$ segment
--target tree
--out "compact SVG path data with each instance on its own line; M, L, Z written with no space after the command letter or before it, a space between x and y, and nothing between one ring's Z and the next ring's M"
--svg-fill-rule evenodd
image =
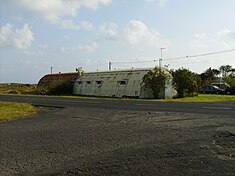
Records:
M234 87L235 85L235 76L228 76L224 78L224 81L230 85L230 86Z
M231 69L228 76L224 77L224 81L230 85L230 86L234 87L235 85L235 69L233 68L231 68Z
M220 75L220 70L214 69L212 69L211 67L209 68L201 74L200 73L200 77L202 81L202 85L204 85L211 84L211 83L216 81L218 77L219 73Z
M234 70L233 69L231 65L222 65L219 69L222 75L222 77L227 77L229 74L230 73Z
M159 98L159 94L161 90L161 89L165 87L166 80L168 76L167 75L161 68L155 67L157 68L155 68L147 73L143 78L143 83L145 83L146 87L150 88L153 92L153 94L154 98Z
M178 93L178 97L180 98L188 96L193 96L197 94L198 94L198 87L201 83L201 79L198 75L198 74L192 72L187 69L183 68L181 68L173 72L173 77L174 85Z
M235 77L235 69L233 67L229 76Z

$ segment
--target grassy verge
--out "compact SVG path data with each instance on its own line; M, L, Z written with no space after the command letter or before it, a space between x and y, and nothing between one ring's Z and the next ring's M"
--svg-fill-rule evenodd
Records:
M16 103L4 102L0 102L0 122L13 120L17 119L22 118L29 115L36 114L36 108L29 104L23 103Z
M199 94L198 96L192 97L180 98L169 100L164 100L162 101L173 102L213 102L230 101L235 101L235 96L233 95L224 95L208 94Z
M69 96L61 95L55 96L57 95L33 95L27 94L23 95L19 94L16 96L32 96L45 97L58 98L62 98L81 99L87 99L106 100L129 100L146 101L165 102L214 102L231 101L235 101L235 95L225 95L207 94L199 94L198 96L192 97L181 98L171 99L146 99L128 98L119 98L103 97L99 97L83 96L79 96L73 95Z
M95 97L77 96L49 96L52 97L56 97L71 98L88 99L95 99L102 100L100 99L107 100L133 100L148 101L165 102L213 102L230 101L235 101L235 95L225 95L207 94L199 94L198 96L192 97L181 98L171 99L144 99L126 98L117 98L99 97Z

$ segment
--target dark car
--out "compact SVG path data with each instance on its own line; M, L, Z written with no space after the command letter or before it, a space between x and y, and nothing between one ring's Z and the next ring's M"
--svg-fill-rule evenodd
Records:
M207 85L209 86L204 86L200 87L199 91L200 93L204 93L205 95L205 93L210 94L223 94L224 93L224 89L220 89L219 87L211 85Z
M235 87L233 87L225 89L225 93L228 94L235 95Z

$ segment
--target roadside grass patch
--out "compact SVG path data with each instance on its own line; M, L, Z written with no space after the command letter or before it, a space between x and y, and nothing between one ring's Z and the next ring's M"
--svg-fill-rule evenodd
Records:
M225 95L209 94L200 94L197 96L191 97L179 98L168 100L164 100L162 101L173 102L213 102L230 101L235 101L235 95Z
M25 103L20 103L2 102L0 100L0 122L3 122L17 119L24 118L24 117L29 115L36 114L37 110L35 107L29 104Z
M30 96L43 97L57 98L61 98L80 99L85 99L104 100L112 100L116 101L121 100L141 101L145 101L166 102L214 102L231 101L235 101L235 95L226 95L208 94L199 94L198 96L181 98L169 99L146 99L128 98L119 98L105 97L101 97L83 96L72 95L70 96L62 95L58 96L54 95L23 95L26 96ZM21 95L16 95L19 96L23 96Z
M46 96L49 97L61 98L82 99L89 99L106 100L121 100L144 101L149 101L154 102L152 101L161 102L214 102L231 101L235 101L235 95L226 95L208 94L199 94L198 96L181 98L167 99L147 99L129 98L120 98L102 97L82 96L70 95L72 96ZM46 97L45 95L44 97Z
M208 94L199 94L198 96L190 97L181 98L169 99L145 99L127 98L117 98L99 97L95 97L77 96L51 96L54 97L73 98L86 99L90 99L113 100L131 100L144 101L148 101L165 102L213 102L230 101L235 101L235 95L226 95Z

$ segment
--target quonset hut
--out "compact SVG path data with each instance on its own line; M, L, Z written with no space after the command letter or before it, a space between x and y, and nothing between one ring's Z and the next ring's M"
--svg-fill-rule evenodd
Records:
M78 95L94 96L109 97L127 97L150 98L154 98L153 95L152 90L148 88L144 85L143 80L144 75L148 73L151 69L130 69L128 70L116 70L112 71L92 72L88 72L83 74L76 80L74 85L73 94ZM172 83L172 78L169 73L169 77L166 84L161 90L159 94L159 98L173 98L174 94Z
M72 94L74 84L80 73L76 72L71 72L73 73L66 73L50 74L43 76L39 81L37 87L39 93L44 94Z

